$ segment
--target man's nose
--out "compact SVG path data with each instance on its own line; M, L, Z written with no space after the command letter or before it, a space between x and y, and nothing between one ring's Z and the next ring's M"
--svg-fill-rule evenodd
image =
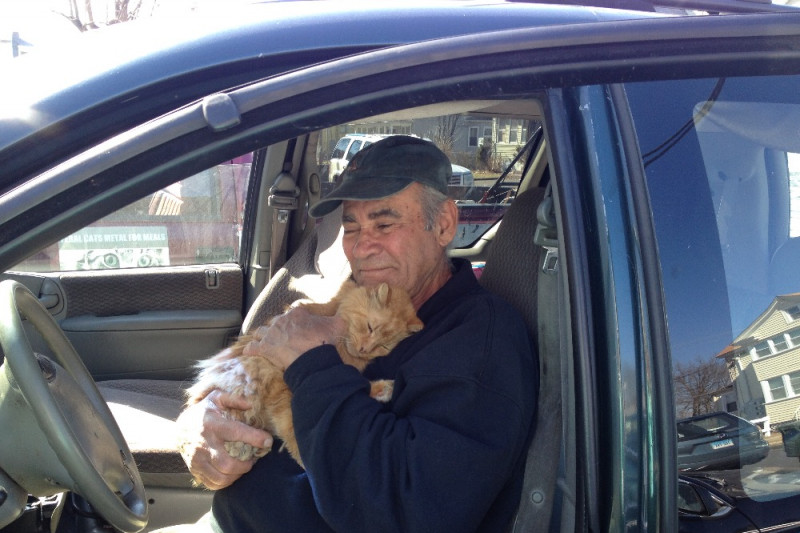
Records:
M353 255L356 257L364 257L369 255L377 249L379 243L371 231L366 231L362 229L359 233L353 244L352 249Z

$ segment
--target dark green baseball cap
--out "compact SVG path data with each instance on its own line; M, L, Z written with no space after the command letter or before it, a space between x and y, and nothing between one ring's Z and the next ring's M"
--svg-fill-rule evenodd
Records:
M341 176L341 183L324 198L310 208L309 213L312 217L321 217L335 210L343 200L372 200L384 198L399 192L415 182L427 185L447 195L447 185L452 173L452 168L447 156L432 143L417 137L402 135L394 135L385 138L359 151L350 161Z

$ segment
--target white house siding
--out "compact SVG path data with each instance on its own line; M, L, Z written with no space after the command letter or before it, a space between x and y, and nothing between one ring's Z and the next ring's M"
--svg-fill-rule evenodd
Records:
M753 363L756 374L759 380L765 380L777 376L800 370L800 349L794 348L789 350L757 360Z
M795 419L795 414L800 408L800 396L796 396L791 398L787 398L772 402L766 405L766 413L770 418L770 424L777 424Z
M733 383L736 393L737 409L742 417L749 419L760 418L766 415L765 400L761 384L757 378L754 371L754 367L751 365L740 371L736 379Z
M800 325L800 321L796 321L792 322L787 320L788 316L785 312L779 311L776 310L756 331L754 336L759 339L765 339L792 329L791 325Z

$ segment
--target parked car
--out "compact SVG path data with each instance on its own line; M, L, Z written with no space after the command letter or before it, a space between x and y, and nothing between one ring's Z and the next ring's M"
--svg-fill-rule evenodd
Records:
M350 160L357 152L375 142L388 135L368 134L348 134L338 140L330 156L329 167L328 181L332 182L336 182Z
M468 187L474 186L474 176L471 170L460 165L452 164L452 176L450 181L450 185Z
M320 196L331 144L349 124L456 118L519 157L493 185L478 185L475 196L462 200L462 234L449 254L471 260L483 284L509 301L524 316L541 361L537 420L513 531L688 531L797 530L800 523L800 463L775 439L759 462L696 475L683 472L677 423L700 404L750 420L768 417L774 425L791 419L800 400L796 363L800 350L798 255L800 208L800 15L791 6L725 1L661 11L505 2L430 2L270 2L184 17L179 25L157 20L127 23L80 38L74 47L16 58L0 94L0 342L0 531L145 531L195 520L209 510L212 493L196 488L175 448L174 423L196 363L299 297L326 298L347 274L337 241L338 221L308 219L306 207ZM248 161L241 174L227 171L231 161ZM123 263L129 249L137 265L110 269Z
M711 470L740 467L758 462L766 458L769 452L769 445L763 437L759 428L748 421L726 412L719 412L677 420L678 452L678 467L682 470Z
M329 161L328 180L335 183L344 170L351 158L359 151L387 136L387 134L360 134L356 133L346 135L337 142L333 150ZM450 185L470 187L474 185L474 177L471 171L465 167L456 164L452 164L453 175L450 181Z

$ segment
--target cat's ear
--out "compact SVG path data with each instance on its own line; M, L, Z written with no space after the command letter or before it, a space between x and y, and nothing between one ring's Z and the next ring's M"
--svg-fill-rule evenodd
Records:
M384 306L388 302L389 292L389 286L385 283L381 283L377 290L377 294L379 302Z

